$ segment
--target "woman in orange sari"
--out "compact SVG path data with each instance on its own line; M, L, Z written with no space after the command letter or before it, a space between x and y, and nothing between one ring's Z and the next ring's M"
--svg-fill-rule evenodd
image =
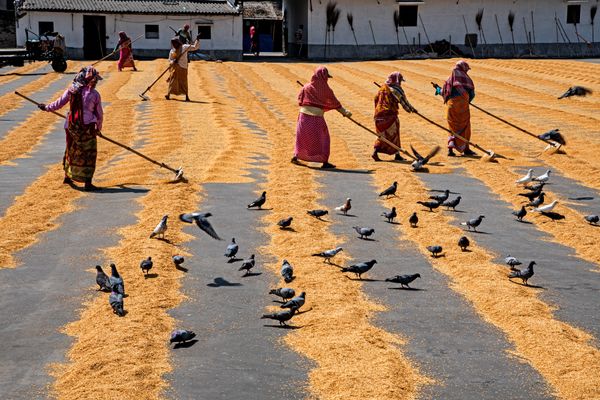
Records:
M401 104L405 111L409 113L417 111L408 101L400 84L404 79L401 73L397 71L390 74L385 84L381 86L375 98L375 107L374 120L377 133L400 148L401 146L398 113L399 108L398 104ZM371 157L376 161L381 161L377 153L382 153L390 155L395 154L394 159L398 161L404 160L396 149L385 142L378 139L374 145L374 151Z
M473 80L466 74L470 68L466 61L460 60L456 65L451 75L446 81L442 90L442 95L447 106L447 111L446 115L449 129L453 132L468 140L471 138L470 111L469 105L475 95ZM476 155L469 147L469 143L451 134L448 139L448 156L455 156L454 149L463 154L469 156Z

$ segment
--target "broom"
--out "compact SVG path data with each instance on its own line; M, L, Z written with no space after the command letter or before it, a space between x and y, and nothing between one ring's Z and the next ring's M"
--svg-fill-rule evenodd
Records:
M590 14L592 30L592 42L593 44L595 40L594 29L594 22L597 10L597 6L595 5L590 8Z
M398 49L400 48L399 39L399 34L400 18L399 9L395 10L393 15L394 25L396 33Z
M358 48L359 48L353 25L353 17L352 13L347 13L347 20L350 26L354 39L356 46L356 51L358 55Z
M326 8L326 32L325 37L324 54L324 58L327 58L327 50L329 34L331 27L334 11L335 13L336 4L330 1L327 5Z
M484 44L488 44L487 43L485 36L483 32L482 25L482 20L484 9L482 8L478 10L478 11L475 18L478 28L479 33L483 40Z
M513 46L513 56L516 56L516 49L514 37L514 32L513 27L514 23L515 15L512 11L509 11L508 18L508 22L511 34Z
M332 26L332 44L335 44L335 27L339 19L341 12L339 9L335 8L332 15L331 28Z

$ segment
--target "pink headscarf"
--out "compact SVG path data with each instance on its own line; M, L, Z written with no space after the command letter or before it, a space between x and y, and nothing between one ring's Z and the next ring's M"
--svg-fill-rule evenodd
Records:
M443 88L442 94L444 98L444 102L448 102L447 101L454 87L461 95L465 93L467 88L468 89L474 90L474 84L472 80L467 73L470 69L470 68L467 62L463 60L461 60L456 63L455 68L454 68L450 77L446 81Z
M341 108L341 104L335 96L332 90L328 85L327 81L330 76L326 67L320 66L315 71L311 79L311 82L303 86L298 96L298 101L300 106L311 106L321 108L325 111Z
M125 32L124 31L120 31L118 34L120 38L118 44L121 45L125 42L129 40L129 38Z
M389 86L400 86L402 81L406 81L405 80L402 75L399 71L395 71L389 75L385 83Z

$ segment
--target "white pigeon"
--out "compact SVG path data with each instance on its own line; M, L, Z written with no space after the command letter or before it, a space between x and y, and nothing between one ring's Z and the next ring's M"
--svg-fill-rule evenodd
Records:
M533 169L529 169L526 175L516 181L517 185L518 184L526 183L532 180L533 176Z
M167 223L168 215L164 215L161 220L158 224L154 229L150 236L150 238L152 238L156 236L161 235L162 238L164 238L164 235L167 229Z
M557 200L556 200L551 203L546 205L535 208L531 211L536 212L548 213L552 211L555 207L558 202Z
M546 182L548 181L550 176L551 170L547 170L545 173L539 176L532 179L534 181L542 182Z
M344 204L341 206L335 208L336 211L340 211L341 212L345 215L347 215L347 213L351 208L351 199L349 198L347 198Z

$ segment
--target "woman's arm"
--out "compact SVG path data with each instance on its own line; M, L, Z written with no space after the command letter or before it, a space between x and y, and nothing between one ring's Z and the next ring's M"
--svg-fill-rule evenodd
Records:
M70 89L66 89L62 96L60 98L53 102L47 105L41 104L40 104L39 108L45 111L55 111L61 108L66 104L67 104L70 99L71 94L69 90Z

